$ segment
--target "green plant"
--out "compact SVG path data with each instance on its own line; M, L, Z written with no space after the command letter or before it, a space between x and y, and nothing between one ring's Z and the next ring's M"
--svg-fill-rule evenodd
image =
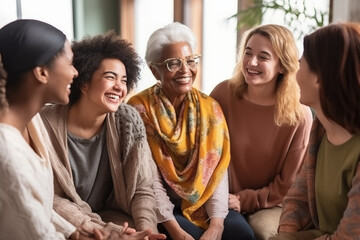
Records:
M238 28L249 28L259 24L262 22L262 18L266 12L270 10L274 10L274 14L282 13L284 22L282 23L287 26L292 30L295 37L299 39L305 34L325 25L325 22L328 21L329 11L325 11L318 9L314 7L308 9L306 0L253 0L252 6L246 9L240 11L230 17L231 18L238 18Z

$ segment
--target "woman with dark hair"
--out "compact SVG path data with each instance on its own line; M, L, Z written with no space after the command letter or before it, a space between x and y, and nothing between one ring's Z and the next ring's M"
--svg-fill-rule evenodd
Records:
M318 30L304 38L304 51L300 63L300 69L297 74L297 80L301 89L301 102L314 109L316 116L312 129L309 147L304 165L294 184L283 201L283 210L280 220L279 235L271 239L339 239L360 239L360 103L360 23L338 23L329 25Z
M127 94L137 83L140 71L140 59L132 47L130 43L118 37L113 31L106 34L85 38L81 41L73 43L72 48L74 55L73 63L79 73L71 87L70 104L66 106L54 105L45 108L40 112L55 149L51 154L53 168L55 175L55 193L54 208L59 214L79 228L86 234L92 235L94 229L112 230L126 233L130 238L137 234L146 232L149 239L162 239L166 236L157 233L157 221L155 211L155 200L152 188L154 165L146 138L145 128L137 111L129 105L122 103ZM130 228L125 231L121 226L125 222L129 223Z
M0 239L63 239L67 238L76 239L81 236L74 226L66 221L53 210L53 179L47 146L48 135L38 113L45 104L49 102L65 104L69 101L69 87L77 73L71 62L73 55L70 45L65 36L60 30L46 23L35 20L17 20L6 25L0 29L0 162Z

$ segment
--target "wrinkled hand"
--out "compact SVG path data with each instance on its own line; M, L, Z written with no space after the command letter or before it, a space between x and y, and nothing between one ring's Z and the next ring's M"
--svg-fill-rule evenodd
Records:
M134 229L130 228L129 227L127 222L126 221L123 225L123 229L122 233L114 232L113 231L108 239L109 240L140 240L155 239L153 240L160 239L165 239L166 237L164 234L164 236L165 238L161 238L161 235L163 235L163 234L152 234L151 229L143 230L145 231L136 232ZM159 235L160 238L151 238L149 237L154 237L156 236Z
M210 223L208 228L203 234L200 238L200 240L221 240L223 231L224 229L224 218L214 217L210 219Z
M229 209L231 209L240 213L241 209L240 200L240 196L235 195L233 194L229 194Z
M208 228L200 238L200 240L221 240L223 231L223 228L216 229L214 228Z
M162 223L170 235L173 240L194 240L194 238L181 228L177 221L174 219L175 220L170 220L163 223Z
M84 229L79 230L79 229L71 235L69 239L72 240L159 240L166 239L166 236L163 234L152 234L151 230L149 229L143 231L137 232L132 228L128 227L128 223L126 221L123 225L123 230L121 233L114 231L110 233L106 231L103 229L101 230L96 228L92 229L93 234L90 235L87 231L83 231Z

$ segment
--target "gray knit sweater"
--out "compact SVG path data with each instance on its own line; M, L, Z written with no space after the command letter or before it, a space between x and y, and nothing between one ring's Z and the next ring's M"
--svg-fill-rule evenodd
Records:
M76 192L72 176L72 174L67 152L67 126L68 106L54 105L45 107L41 113L44 123L49 133L54 148L50 147L50 156L54 173L55 194L54 203L54 210L75 226L81 226L91 232L93 227L100 228L104 227L122 232L122 223L126 221L138 231L150 228L157 233L156 223L155 200L152 185L154 173L156 169L147 140L144 125L137 111L132 107L126 104L121 104L117 112L108 114L106 118L106 141L109 158L114 189L113 193L108 202L106 208L111 209L97 214L92 212L88 204L82 200Z

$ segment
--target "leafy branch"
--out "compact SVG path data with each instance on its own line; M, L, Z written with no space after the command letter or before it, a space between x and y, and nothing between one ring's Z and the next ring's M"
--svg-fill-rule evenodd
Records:
M261 23L262 17L268 10L273 10L275 15L277 13L282 13L284 17L284 24L293 30L294 35L299 39L305 34L318 28L325 24L326 17L328 17L328 11L323 11L315 8L307 8L306 0L292 0L273 0L269 1L261 0L253 0L253 5L246 9L240 11L228 18L238 18L238 28L250 28ZM299 8L299 2L302 3Z

